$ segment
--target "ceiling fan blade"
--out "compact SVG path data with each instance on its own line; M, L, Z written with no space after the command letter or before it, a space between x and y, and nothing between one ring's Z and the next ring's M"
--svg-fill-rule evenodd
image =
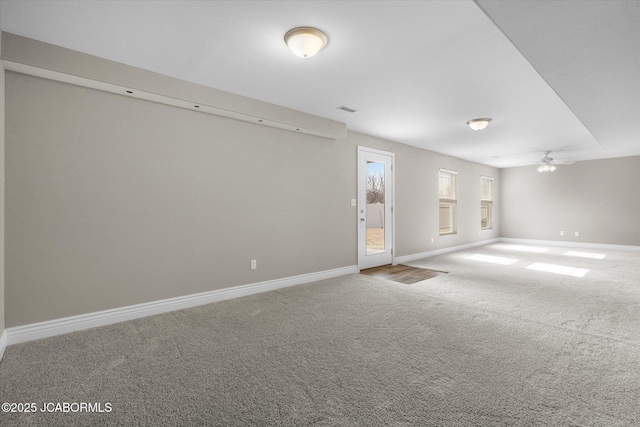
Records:
M575 163L574 161L566 160L555 160L550 163L557 165L570 165Z

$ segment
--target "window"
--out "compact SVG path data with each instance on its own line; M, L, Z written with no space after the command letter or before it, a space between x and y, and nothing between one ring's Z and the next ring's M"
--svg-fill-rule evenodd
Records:
M483 230L492 228L492 209L493 201L492 194L493 178L487 177L480 177L481 198L481 229Z
M456 223L457 197L457 172L440 169L439 174L439 225L440 235L451 234L455 234L457 230Z

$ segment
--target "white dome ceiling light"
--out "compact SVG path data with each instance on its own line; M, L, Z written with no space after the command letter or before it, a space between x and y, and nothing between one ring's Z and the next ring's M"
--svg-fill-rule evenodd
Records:
M315 28L309 27L299 27L292 29L286 33L284 39L290 50L297 56L304 58L312 57L327 45L328 40L325 34L321 31Z
M468 121L467 124L471 129L478 131L480 131L486 128L492 120L491 118L476 118L478 119L473 119Z

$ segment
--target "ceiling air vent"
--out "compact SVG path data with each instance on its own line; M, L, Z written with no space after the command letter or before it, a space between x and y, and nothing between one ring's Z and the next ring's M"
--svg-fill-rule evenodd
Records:
M356 112L356 110L350 108L343 105L336 108L347 112L352 113Z

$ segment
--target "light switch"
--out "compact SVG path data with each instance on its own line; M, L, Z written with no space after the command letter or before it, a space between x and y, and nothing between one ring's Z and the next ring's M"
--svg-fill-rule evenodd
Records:
M357 200L355 199L351 199L351 206L354 207L357 205Z

